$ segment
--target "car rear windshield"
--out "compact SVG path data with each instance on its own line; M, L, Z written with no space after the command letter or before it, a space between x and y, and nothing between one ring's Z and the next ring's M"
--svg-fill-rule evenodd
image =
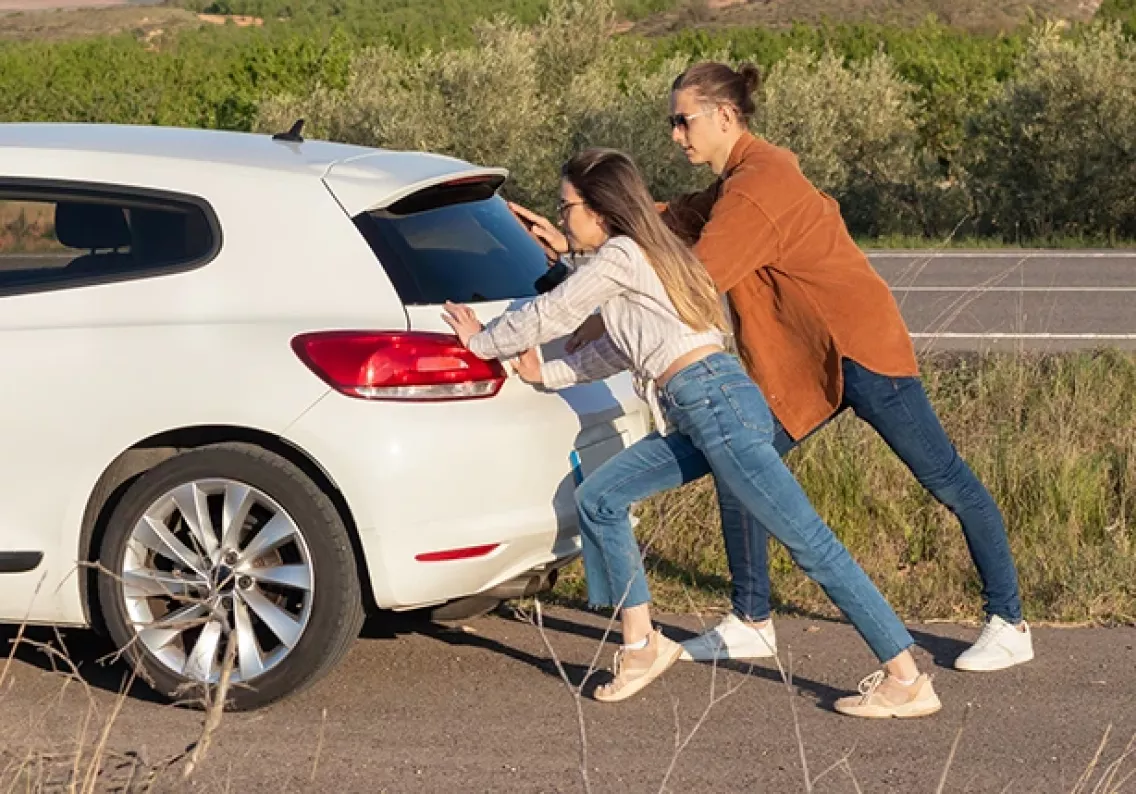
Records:
M387 272L405 305L435 305L448 301L474 303L536 296L535 281L548 271L548 263L541 247L535 243L491 186L486 189L427 190L399 202L387 209L361 213L354 221Z

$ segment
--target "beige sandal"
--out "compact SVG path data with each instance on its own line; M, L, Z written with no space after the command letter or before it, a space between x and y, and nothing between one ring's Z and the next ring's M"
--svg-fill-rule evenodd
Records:
M631 650L620 648L615 655L613 669L613 680L597 688L595 694L595 699L602 702L617 702L628 698L636 694L661 675L680 658L682 651L681 645L668 639L656 628L648 637L647 646L641 649Z

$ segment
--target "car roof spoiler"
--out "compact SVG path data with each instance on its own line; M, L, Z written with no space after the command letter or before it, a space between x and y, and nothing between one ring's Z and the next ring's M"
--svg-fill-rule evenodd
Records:
M322 178L329 190L350 216L390 207L401 200L425 190L450 184L457 185L489 182L495 192L509 175L508 169L475 166L458 159L415 152L392 152L367 155L333 164Z

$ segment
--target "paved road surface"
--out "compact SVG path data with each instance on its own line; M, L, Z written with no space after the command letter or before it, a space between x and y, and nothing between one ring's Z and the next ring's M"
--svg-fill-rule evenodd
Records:
M225 716L193 791L474 792L579 792L577 715L535 628L512 618L489 615L470 623L471 633L405 621L370 624L343 664L315 687L262 712ZM791 650L800 694L796 702L810 769L814 776L854 747L850 762L863 792L934 792L967 704L972 706L946 792L1070 792L1110 724L1114 727L1105 762L1115 759L1136 731L1136 629L1036 629L1036 661L998 674L962 674L948 664L978 630L953 626L912 626L922 664L933 672L945 709L933 718L909 721L860 721L837 715L826 706L874 667L866 647L848 626L818 620L784 619L777 622L783 654ZM710 666L681 663L657 684L623 705L582 701L591 754L588 765L594 792L656 792L674 751L676 708L684 738L707 706L713 680L718 691L741 687L715 707L679 758L669 790L687 792L798 792L804 790L788 697L774 666L763 661L749 673L736 663L714 675ZM65 750L76 735L89 702L79 686L63 686L36 650L18 651L9 684L1 686L0 769L30 748ZM150 765L185 747L198 734L201 714L148 701L145 688L127 699L108 742L117 759L136 752ZM581 612L556 608L547 616L548 636L575 681L591 660L605 621ZM110 712L123 669L100 667L94 660L102 651L88 632L71 631L64 638L91 680L100 720ZM660 623L676 639L688 636L698 623L689 617L663 616ZM848 777L837 771L816 786L817 793L854 791ZM170 772L156 790L183 790ZM606 646L600 663L609 665L612 646ZM0 628L4 646L14 631Z
M1108 346L1136 350L1136 251L1014 251L929 253L888 251L871 253L873 264L893 288L919 349L1062 350Z

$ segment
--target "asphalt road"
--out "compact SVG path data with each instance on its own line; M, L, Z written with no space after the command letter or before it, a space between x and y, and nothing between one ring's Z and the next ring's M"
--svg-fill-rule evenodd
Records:
M1053 351L1107 347L1136 349L1136 251L1000 251L984 252L871 252L872 263L892 287L919 350L1026 350Z
M579 727L575 706L535 627L513 617L492 615L470 622L469 631L404 620L370 624L343 664L311 689L258 713L225 715L192 782L180 780L181 763L159 774L155 791L514 792L584 792L579 769ZM833 713L828 705L873 669L873 660L859 637L846 625L794 617L777 621L783 659L791 653L799 693L794 700L810 774L815 776L848 753L850 767L863 792L935 792L957 732L969 712L948 778L946 792L1071 792L1111 724L1100 769L1117 759L1136 732L1136 629L1035 629L1036 661L998 674L963 674L948 665L978 629L945 625L911 625L921 665L932 672L945 709L933 717L909 721L859 721ZM730 662L726 669L680 662L657 683L622 705L580 701L589 746L588 770L592 791L657 792L675 753L676 719L683 742L705 712L705 719L676 760L668 790L699 792L796 792L805 790L789 695L774 665L765 660L751 668ZM92 694L52 672L44 654L28 646L18 649L7 682L0 686L0 767L52 750L44 776L73 767L71 752L88 712L91 741L113 711L124 669L95 661L106 650L87 632L71 631L63 638L84 672ZM121 785L136 765L135 781L200 736L202 714L154 701L140 684L125 700L107 738L105 786ZM586 613L557 608L546 615L546 634L573 682L582 680L606 621ZM848 773L836 769L815 786L816 793L855 791ZM693 617L660 616L665 631L680 640L699 627ZM610 664L610 643L599 656L602 667ZM711 697L731 692L706 713ZM5 647L15 630L0 629ZM0 772L5 789L11 772ZM41 629L33 637L51 640ZM1124 768L1136 770L1136 756Z

